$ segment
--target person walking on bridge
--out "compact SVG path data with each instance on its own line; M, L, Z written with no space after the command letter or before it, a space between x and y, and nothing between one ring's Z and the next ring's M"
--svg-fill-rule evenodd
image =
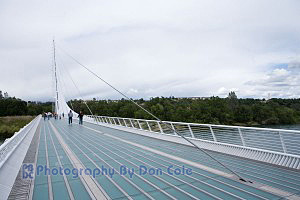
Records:
M44 122L46 120L47 116L46 112L44 112L43 114Z
M71 110L70 111L68 114L69 120L69 124L73 124L72 123L73 114Z
M47 115L48 120L50 120L51 112L48 112Z
M83 122L83 112L81 110L80 113L78 115L79 120L79 124L81 124L82 126Z

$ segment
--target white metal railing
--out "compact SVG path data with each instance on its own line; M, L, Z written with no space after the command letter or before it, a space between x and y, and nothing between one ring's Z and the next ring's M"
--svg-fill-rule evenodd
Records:
M186 137L199 139L207 141L229 144L237 146L259 149L283 153L285 154L300 155L300 131L280 129L258 128L252 127L232 126L222 125L202 124L178 122L163 121L163 123L156 120L126 118L102 116L96 116L88 115L88 117L94 121L120 126L148 131L155 133L173 135L177 133L168 127L171 127Z
M5 141L0 147L0 168L2 167L5 162L10 156L22 141L26 136L31 129L35 124L36 123L40 121L38 119L42 116L38 116L33 120L22 128L17 132L10 138L5 140Z

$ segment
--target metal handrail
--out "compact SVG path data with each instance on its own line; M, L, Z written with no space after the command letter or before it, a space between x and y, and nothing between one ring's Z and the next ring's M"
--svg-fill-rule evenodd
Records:
M30 122L13 135L11 138L5 140L5 141L0 147L0 169L6 161L26 136L31 129L41 116L38 116Z
M163 122L177 124L196 125L211 126L220 127L237 128L248 129L252 129L257 130L255 129L262 130L270 130L275 131L286 132L299 133L300 135L300 130L295 130L279 129L269 128L251 127L241 126L225 125L209 124L191 123L187 122L183 122L165 121L161 121ZM105 117L110 118L123 119L127 119L143 121L157 122L157 120L146 119L128 118L118 117L102 116L98 116L94 115L97 117ZM92 115L85 115L88 117L92 117Z
M0 169L3 165L13 152L23 140L34 125L41 117L42 116L38 116L30 122L13 135L11 138L5 140L5 141L0 147Z
M209 141L240 146L277 152L294 155L300 155L300 147L296 141L300 141L300 131L296 130L275 129L269 128L246 127L240 126L219 125L211 124L202 124L182 122L163 121L163 123L155 120L127 118L103 116L95 116L87 115L87 117L95 121L103 123L127 127L151 132L160 134L177 135L171 130L166 128L164 123L167 123L179 132L187 137Z

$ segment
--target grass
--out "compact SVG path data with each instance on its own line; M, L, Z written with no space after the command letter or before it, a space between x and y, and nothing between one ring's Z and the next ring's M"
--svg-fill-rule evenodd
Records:
M3 139L7 138L12 137L14 133L18 131L27 124L35 117L31 116L8 116L6 117L0 117L0 138Z

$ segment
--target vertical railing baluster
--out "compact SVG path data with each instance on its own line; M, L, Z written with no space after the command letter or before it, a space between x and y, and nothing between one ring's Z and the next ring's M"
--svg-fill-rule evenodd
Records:
M189 131L190 131L192 139L193 138L195 138L194 134L190 126L190 124L188 124Z
M151 131L152 131L150 126L147 120L146 122L148 126L150 132Z
M117 118L119 125L122 126L122 125L119 118Z
M172 122L170 123L173 131L174 135L178 135Z
M128 127L128 126L125 119L123 117L123 121L126 127Z
M138 125L141 130L143 130L139 120L137 120Z
M284 153L287 153L286 147L283 139L282 136L281 132L279 130L278 134L279 132L279 135L282 147Z
M158 120L157 123L161 133L164 133L162 128Z
M242 136L242 132L240 128L238 128L238 130L242 143L243 146L246 146L243 135Z
M129 119L130 123L132 128L135 128L133 124L131 119Z
M212 126L209 126L211 133L215 142L217 142L217 141L216 137L212 128Z

